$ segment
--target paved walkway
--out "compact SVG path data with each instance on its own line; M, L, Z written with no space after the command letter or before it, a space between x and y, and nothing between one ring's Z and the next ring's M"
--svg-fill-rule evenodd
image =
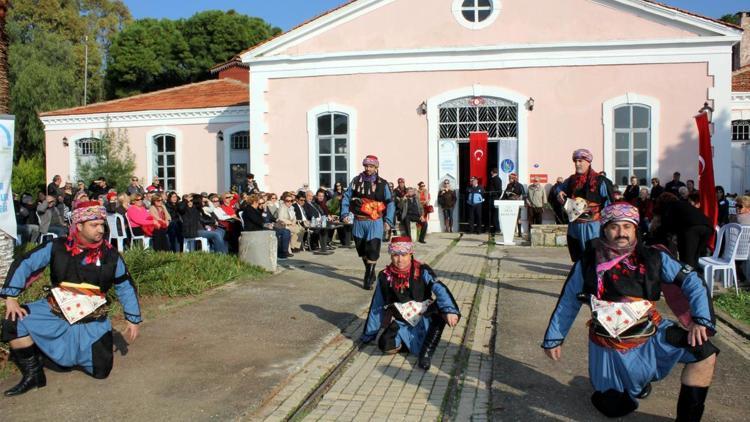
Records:
M430 235L427 245L417 245L417 258L432 264L441 280L451 288L464 316L455 328L446 327L429 372L416 368L416 358L402 354L383 356L374 345L356 348L372 293L361 289L362 265L351 249L339 249L330 257L304 253L285 264L286 270L264 280L235 283L146 322L140 339L131 347L120 343L112 376L105 381L96 381L80 373L64 374L48 373L48 387L20 397L2 400L2 420L98 419L117 420L274 420L400 420L604 420L592 409L586 365L585 311L581 313L565 344L562 362L548 361L539 346L546 324L570 266L565 248L500 247L486 244L486 236ZM714 341L722 350L704 421L745 421L750 410L750 345L746 338L719 324L720 334ZM679 384L679 368L666 379L656 384L652 395L629 420L673 420ZM96 397L96 406L81 406L79 397ZM0 388L8 388L14 380L5 380ZM377 267L386 265L385 254Z

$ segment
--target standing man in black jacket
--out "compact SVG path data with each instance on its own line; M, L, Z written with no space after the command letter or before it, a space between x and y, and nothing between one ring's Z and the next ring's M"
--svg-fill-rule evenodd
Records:
M488 223L490 236L494 236L499 227L498 210L493 201L500 199L503 193L502 182L498 174L498 168L493 168L490 173L490 178L487 185L486 190L490 200L489 206L490 210L490 219Z

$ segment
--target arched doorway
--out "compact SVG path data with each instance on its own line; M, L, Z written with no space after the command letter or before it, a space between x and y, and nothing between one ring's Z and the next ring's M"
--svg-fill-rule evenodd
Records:
M509 173L518 172L519 155L518 151L519 137L519 111L517 102L494 96L464 96L443 102L438 105L439 181L449 179L458 188L458 222L463 225L467 220L465 209L466 198L465 189L469 182L469 164L470 160L469 137L470 132L486 132L488 136L488 145L487 176L492 168L499 168L503 186L507 184ZM490 201L486 201L483 216L485 224L489 219Z

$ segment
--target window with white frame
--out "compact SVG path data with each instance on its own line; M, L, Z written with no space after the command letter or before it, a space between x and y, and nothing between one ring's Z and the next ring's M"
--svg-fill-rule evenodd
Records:
M631 176L637 177L641 186L648 185L651 175L650 161L651 131L652 119L650 106L636 104L628 104L614 108L614 155L615 165L614 184L623 186L628 184Z
M234 150L249 150L249 131L240 131L232 134L231 137L231 148Z
M317 116L317 128L318 176L319 186L332 187L337 181L346 186L349 178L349 164L348 160L349 146L349 117L345 114L335 112L322 114Z
M732 122L732 141L750 141L750 120L736 120Z
M76 147L77 155L82 158L95 156L99 152L100 144L100 140L96 138L83 138L76 141Z
M454 0L453 5L453 12L455 17L460 24L470 29L480 29L485 27L492 23L497 17L500 7L500 0Z
M161 183L165 190L176 190L176 139L174 135L170 134L160 134L153 137L153 163L154 175L160 179Z

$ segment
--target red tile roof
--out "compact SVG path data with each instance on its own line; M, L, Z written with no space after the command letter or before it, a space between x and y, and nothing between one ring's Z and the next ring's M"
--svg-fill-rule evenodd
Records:
M220 79L200 82L109 101L78 107L51 111L39 114L41 117L52 116L129 112L155 110L193 109L202 108L238 106L247 106L249 102L249 85L232 79Z
M750 65L747 65L733 72L732 81L732 92L750 92Z
M251 47L239 53L238 56L240 56L270 42L299 28L319 19L336 11L360 0L349 0L334 8L324 12L294 27L287 31L277 35ZM722 25L736 29L742 29L741 27L733 24L716 19L708 17L683 9L668 5L652 0L643 0L643 1L662 7L680 12L688 15L722 24Z

